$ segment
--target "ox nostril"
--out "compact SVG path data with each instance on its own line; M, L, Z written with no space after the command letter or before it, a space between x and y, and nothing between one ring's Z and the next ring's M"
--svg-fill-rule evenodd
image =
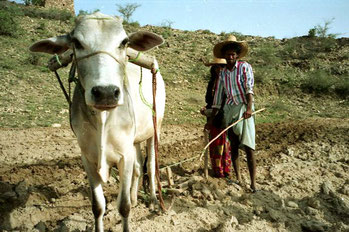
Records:
M120 94L120 90L117 86L114 92L114 96L117 100Z
M92 95L96 98L98 99L99 97L100 99L101 93L102 95L100 87L96 86L98 87L93 87L91 90Z

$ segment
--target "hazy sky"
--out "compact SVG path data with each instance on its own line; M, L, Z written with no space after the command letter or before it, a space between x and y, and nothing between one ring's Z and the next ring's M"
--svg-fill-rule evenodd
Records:
M172 22L172 28L187 30L209 29L211 31L216 33L227 32L238 32L246 35L273 36L277 38L288 38L298 36L307 35L309 30L319 24L324 26L324 22L334 19L330 26L329 33L340 33L339 37L349 37L349 0L74 0L76 14L81 10L90 11L98 9L103 13L111 15L119 15L116 4L124 5L131 3L136 3L141 5L134 13L130 20L134 21L138 21L142 26L147 24L159 26L165 22Z

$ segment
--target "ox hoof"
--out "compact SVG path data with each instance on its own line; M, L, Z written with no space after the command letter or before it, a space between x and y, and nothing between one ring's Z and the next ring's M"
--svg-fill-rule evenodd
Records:
M133 207L137 206L138 203L137 200L133 200L133 202L131 199L131 207Z
M149 206L150 211L154 211L156 212L160 210L160 205L158 200L156 199L151 199Z

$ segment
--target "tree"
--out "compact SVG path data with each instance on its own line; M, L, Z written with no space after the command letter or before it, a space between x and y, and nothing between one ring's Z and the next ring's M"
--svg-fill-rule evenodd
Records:
M132 3L133 4L128 4L122 5L116 4L117 8L118 6L118 11L122 16L127 23L129 23L132 15L137 8L141 6L140 4Z
M165 20L164 19L160 26L167 28L172 28L172 26L174 23L174 22L168 19Z
M319 24L313 28L309 30L308 35L309 37L313 37L317 36L321 38L335 38L340 34L334 34L328 33L328 32L330 28L330 24L332 24L334 20L334 18L330 19L332 20L325 20L323 26Z

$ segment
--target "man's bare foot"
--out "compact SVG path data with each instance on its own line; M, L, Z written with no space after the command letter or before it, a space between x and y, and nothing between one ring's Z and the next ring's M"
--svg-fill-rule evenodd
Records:
M255 187L256 186L251 186L251 192L254 193L261 191Z

